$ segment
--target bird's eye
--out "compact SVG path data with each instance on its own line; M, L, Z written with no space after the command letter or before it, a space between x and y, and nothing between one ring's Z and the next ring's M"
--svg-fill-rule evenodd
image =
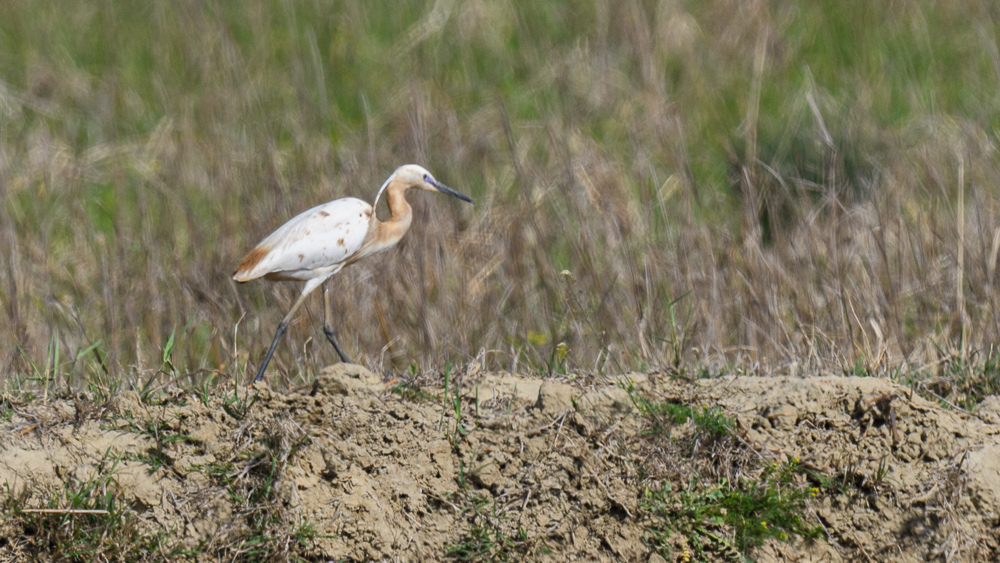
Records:
M433 180L430 175L426 174L423 177L424 182L433 183Z

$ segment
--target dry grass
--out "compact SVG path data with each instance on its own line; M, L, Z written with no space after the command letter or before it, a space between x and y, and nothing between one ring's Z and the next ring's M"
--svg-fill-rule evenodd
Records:
M415 226L398 249L348 269L332 283L342 344L361 363L386 370L482 362L484 367L541 372L622 370L662 365L680 370L835 371L958 379L982 372L1000 330L996 273L1000 234L996 42L998 15L990 2L873 7L865 3L768 3L596 2L586 7L443 0L433 3L255 3L240 10L215 3L89 5L73 11L13 3L0 7L0 259L0 371L10 387L64 389L89 381L97 390L243 376L259 360L298 287L260 283L237 287L228 277L242 253L290 216L314 204L348 194L369 199L397 164L419 161L447 183L477 198L475 207L415 194ZM294 322L270 372L292 383L307 380L336 357L320 333L322 312L316 297Z

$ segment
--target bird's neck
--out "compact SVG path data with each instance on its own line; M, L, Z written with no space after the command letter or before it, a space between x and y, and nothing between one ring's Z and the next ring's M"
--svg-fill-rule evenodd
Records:
M379 246L386 247L396 244L406 232L410 226L412 219L412 210L404 196L405 186L403 182L394 179L386 188L386 200L391 216L387 221L378 223L377 242Z
M405 188L405 184L398 180L394 180L386 187L386 201L392 217L385 223L396 222L404 222L409 223L412 217L412 210L404 196Z

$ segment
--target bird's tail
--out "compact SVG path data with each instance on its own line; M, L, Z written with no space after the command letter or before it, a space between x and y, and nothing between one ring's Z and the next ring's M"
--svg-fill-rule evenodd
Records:
M233 279L238 282L242 283L250 281L260 276L254 275L253 270L269 252L269 249L263 246L258 246L248 253L242 260L233 274Z

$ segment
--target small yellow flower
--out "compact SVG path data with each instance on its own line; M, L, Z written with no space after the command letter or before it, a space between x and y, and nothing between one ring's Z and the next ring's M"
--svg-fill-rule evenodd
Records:
M792 461L793 461L793 464L799 464L800 458L797 456L795 456Z
M762 521L761 523L764 528L766 529L767 527L767 523L766 521Z
M547 342L547 336L543 333L533 330L529 330L527 334L527 339L529 343L535 346L544 346Z
M810 495L812 497L814 497L818 495L819 491L819 489L814 487L809 489Z

